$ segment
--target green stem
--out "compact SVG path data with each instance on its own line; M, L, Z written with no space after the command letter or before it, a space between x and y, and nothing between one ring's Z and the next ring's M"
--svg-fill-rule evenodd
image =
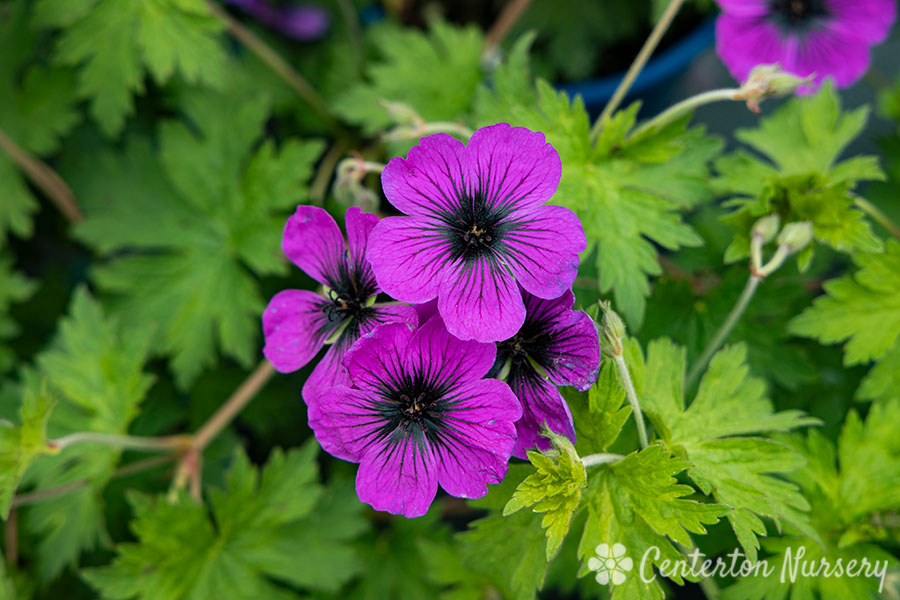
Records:
M611 464L619 461L623 459L625 455L609 453L597 453L581 457L581 461L585 467L589 467L599 465Z
M883 212L876 206L867 200L859 196L854 195L854 202L855 206L867 214L898 239L900 239L900 227L896 224Z
M606 105L591 130L591 139L595 141L603 127L610 118L624 98L674 19L684 0L670 0L667 7L636 57L622 81L616 89L612 98Z
M624 359L620 354L612 357L616 365L634 416L638 432L641 448L646 448L649 444L645 423L635 389L626 363Z
M686 388L690 388L694 384L707 363L713 355L720 347L738 322L748 306L762 278L755 274L751 274L739 298L727 317L701 355L692 366L686 381Z
M310 83L283 58L264 41L234 18L227 12L214 2L208 0L207 5L212 14L227 24L229 32L249 50L253 53L275 72L279 76L304 100L320 115L326 125L342 137L345 133L339 123L332 117L324 100Z
M59 451L78 444L91 443L133 450L170 452L185 448L190 444L190 436L146 437L90 432L77 432L48 442L49 446Z
M742 91L738 88L724 88L709 91L690 97L677 103L641 125L630 134L628 138L633 138L652 129L659 129L686 114L701 106L719 101L734 100L739 100L738 96Z

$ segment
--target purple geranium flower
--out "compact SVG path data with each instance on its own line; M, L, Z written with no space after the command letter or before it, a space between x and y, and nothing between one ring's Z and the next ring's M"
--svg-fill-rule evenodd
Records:
M847 86L858 80L866 71L869 61L869 46L881 42L886 36L896 16L896 0L717 0L723 12L718 18L716 27L717 49L721 58L736 79L744 82L753 67L762 64L780 63L784 70L799 76L816 75L816 84L826 77L832 77L838 86Z
M239 7L267 26L291 38L303 41L315 40L324 36L328 29L330 22L329 14L323 7L312 4L302 3L290 3L285 6L275 6L267 0L228 0L229 3Z
M539 298L556 298L572 285L576 275L579 253L586 249L586 237L577 216L565 207L542 205L555 193L562 169L558 154L542 134L503 123L477 130L466 146L446 133L423 137L405 158L393 158L382 173L382 184L388 200L406 216L384 218L374 229L367 254L380 285L394 298L409 303L424 303L437 297L438 309L450 333L463 340L498 341L511 337L525 320L525 309L516 282Z
M515 421L521 417L521 406L506 382L483 378L495 361L496 345L458 339L449 334L438 315L414 331L406 324L382 325L360 339L343 359L353 384L320 391L309 404L309 422L323 448L341 458L360 463L356 482L359 498L377 509L416 518L426 513L440 484L450 495L472 499L486 495L486 484L502 481L516 438Z
M348 208L345 218L348 242L345 242L335 221L325 210L312 206L298 206L297 211L286 223L282 243L283 251L297 266L325 287L323 294L305 290L284 290L273 297L263 314L263 326L265 338L264 355L279 372L290 372L305 366L328 341L332 345L304 384L304 399L314 387L350 382L341 362L345 353L359 337L383 323L405 322L414 326L417 322L415 310L409 306L372 304L380 291L369 264L364 257L368 237L378 220L377 216L364 213L357 207Z
M575 433L571 413L556 385L571 385L582 391L588 389L597 378L600 360L599 337L593 321L586 313L573 310L574 296L570 290L555 300L545 300L524 292L523 297L527 312L525 323L516 335L498 345L497 359L491 372L493 376L508 372L505 378L523 405L523 417L516 424L518 440L513 455L526 459L526 451L536 446L543 450L549 448L549 440L540 434L544 426L575 441Z

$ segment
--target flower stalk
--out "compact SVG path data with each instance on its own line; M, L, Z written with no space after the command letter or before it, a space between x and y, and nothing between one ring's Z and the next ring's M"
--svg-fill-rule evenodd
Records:
M645 448L649 445L649 441L645 423L640 405L627 364L624 359L622 341L625 334L625 327L620 317L611 308L610 303L601 301L599 304L602 311L600 341L602 351L613 359L626 392L626 396L631 406L637 429L641 448Z
M621 461L624 457L624 455L611 453L597 453L581 457L582 464L587 468L592 466L612 464Z
M636 79L651 56L680 9L685 0L670 0L668 5L619 85L610 100L606 105L591 130L591 140L596 141L602 129L623 100Z
M191 443L191 435L179 435L163 437L145 437L125 435L90 432L78 432L48 441L48 445L56 452L60 452L69 447L87 443L110 446L123 449L153 452L175 452L187 449Z

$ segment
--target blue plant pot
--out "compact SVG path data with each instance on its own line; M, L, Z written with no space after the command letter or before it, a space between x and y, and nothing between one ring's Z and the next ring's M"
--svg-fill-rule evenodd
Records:
M683 39L650 60L636 79L629 92L629 97L638 95L660 84L671 80L683 72L695 57L714 43L715 35L715 19L710 18ZM581 95L588 108L598 109L609 100L625 75L624 71L617 74L605 77L556 85L557 89L567 92L570 96Z

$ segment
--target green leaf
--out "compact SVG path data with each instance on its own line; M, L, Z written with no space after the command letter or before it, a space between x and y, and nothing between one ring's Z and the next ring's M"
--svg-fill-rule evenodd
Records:
M587 393L578 392L568 387L561 389L573 415L577 436L576 448L581 455L604 452L616 441L624 425L631 413L631 408L625 401L625 391L619 381L617 370L612 361L602 361L597 380ZM627 353L630 342L625 342Z
M642 381L635 383L644 409L668 447L689 459L688 475L705 494L711 494L719 503L731 508L728 518L749 559L754 561L759 544L756 537L767 534L761 517L783 520L813 535L807 513L810 505L794 486L773 475L793 471L804 464L803 458L787 446L766 438L733 436L785 431L819 422L795 410L776 413L766 396L763 381L749 375L746 359L746 348L742 345L727 347L713 357L691 404L685 408L683 393L686 351L665 338L649 343Z
M812 504L811 518L816 534L815 539L789 528L784 537L765 540L762 547L769 555L765 558L779 570L790 550L793 561L802 548L806 555L800 560L815 564L825 557L833 566L839 558L846 568L850 560L885 561L892 568L896 568L900 562L876 543L896 539L896 523L891 531L890 519L880 517L895 514L900 508L900 488L895 484L900 478L900 440L896 434L896 424L900 418L900 398L875 404L864 422L854 410L848 414L836 446L817 431L811 431L805 436L795 435L779 437L780 441L791 446L806 459L806 466L788 474L788 478L797 484ZM831 600L877 597L880 583L879 577L800 577L794 583L773 576L766 578L740 578L722 597L730 599L809 598L815 597Z
M202 0L72 0L66 10L59 10L55 0L42 0L37 7L37 18L42 25L60 27L64 30L57 43L55 55L59 63L79 67L78 90L80 95L91 100L90 112L107 135L114 136L120 132L127 116L134 111L132 95L144 93L144 74L149 72L158 84L165 84L176 71L189 83L199 83L219 87L224 84L228 73L227 60L219 38L226 25L211 14L208 5Z
M720 176L712 183L721 193L736 194L727 204L736 209L724 221L738 227L738 233L726 252L726 263L748 257L750 232L757 219L768 214L779 214L782 224L799 221L811 221L816 239L844 252L859 250L876 251L881 245L861 211L856 209L850 193L860 181L885 179L875 156L858 156L837 162L847 145L863 130L868 118L868 107L842 112L839 98L831 85L826 83L817 95L807 98L795 98L761 121L757 129L738 129L735 136L768 159L764 160L743 150L719 159L715 164ZM802 268L809 264L811 249L797 256Z
M672 251L684 246L700 246L702 241L692 228L681 221L679 211L709 200L707 162L720 151L721 142L704 134L702 128L687 129L686 119L673 123L656 133L628 138L627 134L634 127L638 104L618 112L606 126L595 147L591 145L588 116L580 97L571 102L565 93L557 93L547 82L537 81L537 105L525 98L513 105L509 97L494 95L496 104L491 104L488 92L481 91L475 117L479 124L488 124L499 110L509 110L508 122L543 132L562 158L563 171L559 189L550 202L568 207L579 214L588 239L588 248L582 257L595 253L601 293L613 292L616 304L632 327L638 327L643 319L650 277L661 274L655 243Z
M525 507L533 506L533 512L545 514L541 523L547 535L546 557L548 562L553 560L569 530L572 515L579 506L583 489L587 484L585 468L573 445L566 437L548 431L544 433L550 438L553 449L544 453L533 451L527 453L529 459L536 471L521 482L504 508L502 513L504 517L514 513Z
M862 400L880 400L899 397L900 383L900 339L898 339L888 351L882 355L863 380L857 392L857 397Z
M81 575L107 600L201 600L269 598L283 600L299 597L289 588L280 584L334 592L360 568L355 553L345 544L364 527L357 508L350 508L348 488L338 497L323 495L315 459L318 446L312 442L286 454L276 449L261 472L251 465L244 452L238 451L226 476L225 490L210 490L211 512L182 494L173 502L133 492L128 497L136 515L131 527L138 541L118 544L116 557L109 566L84 570Z
M19 411L20 422L17 426L0 420L0 516L5 520L8 516L12 500L18 485L29 466L40 456L56 452L47 444L47 423L55 401L45 388L37 393L26 389Z
M0 130L17 145L26 151L39 155L51 155L58 147L60 137L66 135L82 118L77 110L73 72L69 69L48 68L35 64L31 55L37 43L37 34L26 1L16 1L3 6L3 16L0 20L0 47L4 48L0 61L0 89L5 90L0 96ZM0 249L4 246L7 232L23 237L29 236L32 231L31 215L38 209L38 203L17 167L5 152L0 151L0 224Z
M900 243L890 239L883 253L861 253L853 256L860 269L854 274L829 281L824 284L826 295L816 299L814 304L790 322L789 329L792 333L817 339L822 343L828 344L846 341L844 361L847 366L880 359L894 347L900 335Z
M61 321L56 343L36 358L38 366L60 399L49 421L50 435L54 438L81 431L115 434L126 433L153 378L143 372L151 333L147 326L126 329L104 315L101 309L84 288L78 288L71 302L69 316ZM84 444L67 447L56 456L40 461L29 470L26 481L38 491L86 479L91 483L64 496L59 496L29 507L24 515L26 527L40 537L37 546L38 572L43 580L53 579L65 566L75 564L80 552L106 541L104 505L101 495L119 460L122 451L108 446Z
M288 272L280 250L280 236L288 211L307 199L306 183L323 146L318 141L287 141L278 149L269 141L256 148L269 107L265 97L195 91L186 95L182 104L192 126L177 120L162 123L158 157L147 143L129 140L124 153L103 152L87 172L78 159L66 167L87 218L76 230L76 236L110 258L92 273L100 287L116 296L117 315L127 324L154 323L158 328L152 344L153 352L168 355L179 387L186 389L201 371L215 364L217 348L247 368L255 360L258 318L265 304L254 276Z
M695 492L690 486L678 484L675 478L689 463L673 456L660 445L654 444L641 451L630 454L617 463L592 468L589 486L585 493L585 502L588 508L588 517L578 550L582 565L579 575L589 573L588 562L600 544L623 544L635 564L649 550L647 566L651 568L665 560L678 560L682 557L669 540L689 547L693 545L688 532L706 534L706 526L716 523L729 510L722 505L701 503L685 498ZM664 596L658 580L646 584L636 570L631 572L623 584L612 588L613 598L639 599L650 598L661 600ZM683 581L679 577L674 580L680 585ZM658 549L658 554L652 551L653 546Z
M410 106L426 121L457 120L467 111L478 84L482 80L481 57L483 40L480 30L475 26L458 27L437 19L431 22L428 34L412 29L402 29L388 24L370 28L369 35L381 59L371 64L366 73L367 82L353 86L335 100L333 107L337 115L349 122L361 126L366 134L371 135L387 128L394 123L380 101L401 102ZM432 77L425 74L441 74Z
M546 540L538 513L521 511L504 517L500 512L512 495L517 484L530 474L532 468L527 465L512 465L503 482L490 488L490 492L485 498L470 502L474 507L490 509L488 516L469 523L469 530L457 535L464 566L489 577L499 586L503 596L520 600L532 600L544 585L548 566L545 549Z

